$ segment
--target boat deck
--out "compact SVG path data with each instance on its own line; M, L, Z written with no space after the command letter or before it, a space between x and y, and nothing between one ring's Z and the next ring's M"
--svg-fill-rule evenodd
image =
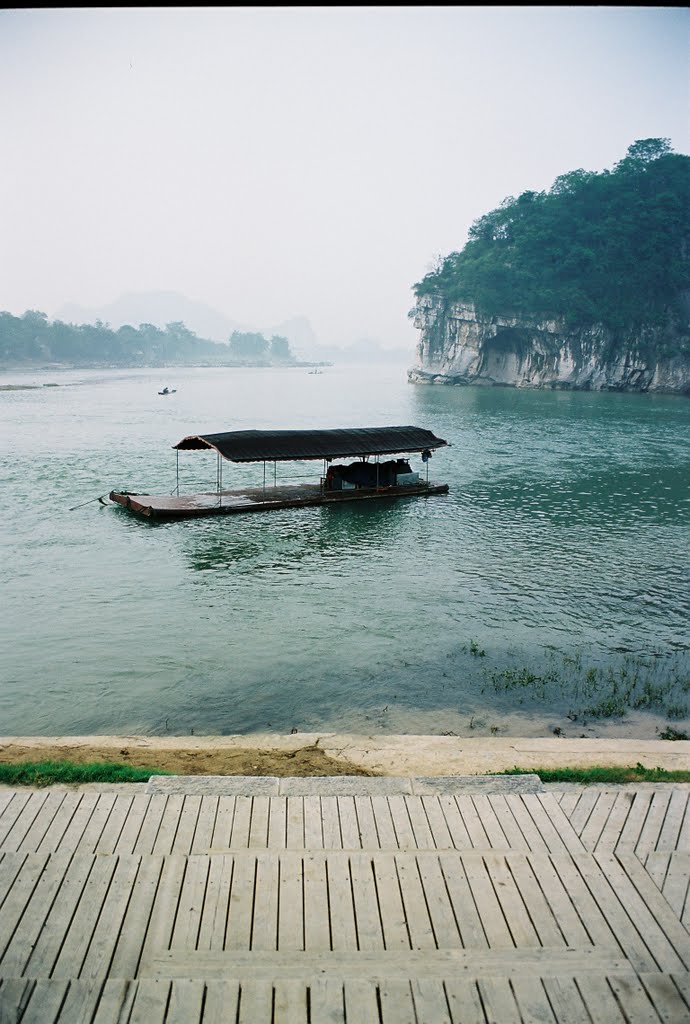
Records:
M236 490L211 491L185 495L168 495L134 494L123 491L110 491L110 499L137 514L152 519L169 519L232 514L298 507L335 504L342 502L375 499L388 499L447 493L449 488L445 483L425 482L418 484L371 489L366 488L338 491L324 491L319 484L306 484Z
M511 778L152 778L148 785L103 789L0 790L0 1020L36 1024L409 1024L655 1024L690 1020L690 785L545 788L536 775Z

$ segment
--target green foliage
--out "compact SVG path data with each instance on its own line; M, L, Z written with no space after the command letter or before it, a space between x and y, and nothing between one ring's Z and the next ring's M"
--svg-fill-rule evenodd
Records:
M98 320L95 324L83 325L68 324L60 321L49 322L45 313L29 310L18 318L7 312L0 312L0 363L16 364L36 362L107 366L226 365L251 364L269 365L275 363L290 364L295 362L287 339L276 336L269 343L262 335L234 332L228 345L199 338L181 322L168 323L163 329L148 323L141 323L138 328L126 324L116 330Z
M77 764L70 762L47 762L30 762L14 764L0 764L0 783L5 785L43 787L56 784L113 783L135 783L146 782L153 775L164 775L170 773L148 768L136 768L121 764L104 763Z
M500 207L479 218L471 227L466 247L447 256L415 286L416 296L433 295L447 302L471 302L481 315L522 314L563 319L571 327L601 323L616 335L632 327L674 324L678 328L682 320L682 293L690 290L690 157L672 153L667 139L645 139L633 143L613 171L591 172L580 169L558 177L548 192L528 192L504 200Z
M682 770L667 770L660 767L648 768L639 763L634 766L625 767L555 768L542 769L538 768L523 769L517 767L493 774L512 776L516 775L537 774L543 783L567 782L585 785L590 784L619 784L641 782L660 782L675 783L690 782L690 771Z

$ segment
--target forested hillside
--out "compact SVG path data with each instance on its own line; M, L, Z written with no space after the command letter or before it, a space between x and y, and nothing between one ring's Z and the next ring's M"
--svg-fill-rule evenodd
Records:
M662 347L687 326L690 291L690 157L673 153L667 139L648 139L635 142L612 170L599 173L578 169L557 178L548 192L525 192L516 198L510 196L496 209L479 218L471 227L466 247L440 260L438 266L415 285L416 296L433 295L447 302L472 303L480 316L523 315L562 319L570 327L599 323L616 334L630 331L630 327L662 327L672 321L676 329L658 343ZM671 344L688 344L676 339Z

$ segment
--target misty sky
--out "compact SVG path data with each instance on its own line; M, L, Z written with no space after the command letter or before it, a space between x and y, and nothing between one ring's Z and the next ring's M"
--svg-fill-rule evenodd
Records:
M676 152L690 153L690 10L660 7L369 7L0 10L0 131L1 137L0 308L17 315L32 307L53 317L63 304L108 305L125 291L175 291L213 306L234 320L259 327L306 315L322 343L345 345L367 336L388 347L413 346L418 337L406 314L413 304L412 285L426 273L437 255L463 248L471 223L512 194L548 188L556 177L573 169L610 170L637 138L666 137Z

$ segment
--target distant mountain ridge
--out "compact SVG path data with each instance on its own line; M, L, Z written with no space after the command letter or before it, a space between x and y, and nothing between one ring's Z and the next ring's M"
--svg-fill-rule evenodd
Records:
M346 347L320 344L309 320L303 316L295 316L273 326L265 327L237 322L211 306L173 291L126 292L110 303L95 307L88 307L73 303L65 304L53 314L53 319L76 324L93 324L99 320L116 330L125 325L136 327L143 323L151 324L162 329L169 323L181 322L201 339L220 342L227 344L233 331L258 332L268 339L275 335L286 338L299 358L340 362L408 362L414 353L402 348L386 349L376 340L362 337Z

